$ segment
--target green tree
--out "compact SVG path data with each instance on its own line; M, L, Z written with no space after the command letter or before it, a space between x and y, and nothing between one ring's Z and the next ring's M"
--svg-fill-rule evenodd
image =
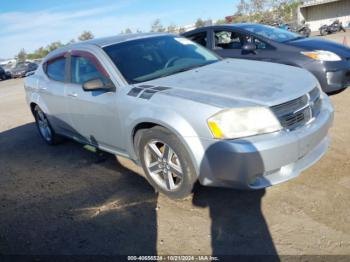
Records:
M248 22L267 23L271 23L277 20L281 22L287 23L291 23L296 22L297 18L297 9L300 3L300 0L240 0L233 18L233 22Z
M46 47L48 48L46 48L48 52L51 52L59 48L65 46L59 41L55 41L57 42L53 42Z
M216 25L220 25L225 24L227 23L225 19L218 19L215 23Z
M84 41L89 40L94 38L94 35L89 31L84 31L78 38L79 41Z
M170 24L167 28L167 32L170 33L177 33L177 26L176 25L172 23L173 24Z
M151 25L151 32L165 32L166 30L161 23L160 19L156 19Z
M23 62L27 59L27 55L26 51L22 48L19 53L18 53L16 58L17 62Z
M126 28L125 30L125 34L132 34L133 33L131 29L130 28Z
M180 35L181 34L186 32L185 28L184 27L180 27L179 30Z
M205 26L205 21L200 18L199 17L195 23L195 27L198 28Z
M39 59L44 57L50 52L46 49L48 48L41 47L40 48L36 50L32 53L28 55L28 59Z

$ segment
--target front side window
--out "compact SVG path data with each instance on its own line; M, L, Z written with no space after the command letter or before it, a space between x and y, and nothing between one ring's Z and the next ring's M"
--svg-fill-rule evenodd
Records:
M54 80L64 82L65 78L65 66L66 60L63 56L62 58L59 58L52 61L47 62L46 67L46 72L49 78L53 79Z
M243 45L247 43L252 43L256 45L257 49L267 49L271 47L269 45L253 36L247 35L232 31L215 31L214 38L215 36L215 48L220 49L242 49Z
M104 51L106 52L125 78L130 83L137 83L147 81L158 78L167 76L199 67L214 63L220 60L218 56L200 45L193 42L186 38L170 36L159 36L143 39L133 40L104 47Z
M88 81L96 79L104 80L105 76L102 74L91 60L85 57L79 56L72 56L71 59L71 79L72 83L78 84L82 84Z
M226 49L241 49L244 43L244 37L241 35L237 33L229 31L215 31L215 36L214 34L215 40L215 48Z

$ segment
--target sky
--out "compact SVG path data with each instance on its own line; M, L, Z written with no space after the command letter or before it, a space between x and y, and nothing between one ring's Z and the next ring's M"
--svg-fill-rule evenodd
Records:
M54 41L60 41L64 43L76 38L85 30L89 30L97 37L115 35L126 29L149 31L151 23L158 18L165 27L172 23L182 26L194 23L199 18L216 20L232 14L236 9L237 0L222 0L218 1L208 0L49 0L12 0L10 1L2 1L0 9L0 58L13 58L22 47L29 53Z

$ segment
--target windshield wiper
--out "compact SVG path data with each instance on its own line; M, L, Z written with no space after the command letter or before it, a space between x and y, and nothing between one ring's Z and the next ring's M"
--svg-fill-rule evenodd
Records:
M142 79L142 81L138 81L134 79L133 82L137 83L154 80L156 79L165 77L179 73L188 71L211 64L216 62L218 61L209 61L209 62L201 64L194 65L176 70L162 74L156 76L151 78L146 79Z
M166 73L158 77L164 77L175 74L188 71L198 68L211 64L217 61L211 61L206 63L194 65L188 67L182 68L179 69L168 73Z

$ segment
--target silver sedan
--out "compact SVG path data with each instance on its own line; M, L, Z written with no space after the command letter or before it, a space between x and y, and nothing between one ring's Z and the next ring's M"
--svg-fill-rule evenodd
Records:
M313 75L299 68L269 63L235 59L222 59L203 47L184 38L166 34L139 34L97 39L71 45L57 50L49 54L33 75L25 79L26 98L35 118L40 135L50 145L60 143L63 137L70 138L85 144L89 144L104 151L130 158L142 166L149 182L157 190L173 198L182 198L190 194L196 181L206 186L218 186L248 189L260 189L289 180L321 158L328 146L328 131L333 121L333 110L328 98L322 91L318 82Z

